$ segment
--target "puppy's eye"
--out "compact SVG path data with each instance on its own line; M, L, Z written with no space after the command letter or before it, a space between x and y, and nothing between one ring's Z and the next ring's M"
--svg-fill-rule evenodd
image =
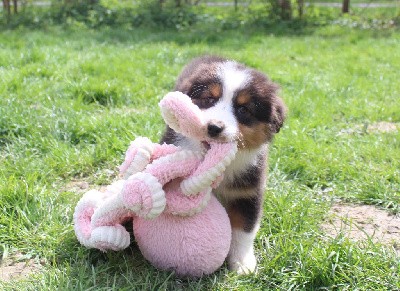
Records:
M216 99L212 97L202 97L200 98L192 99L194 104L195 104L200 108L205 109L211 107L216 103L217 99Z
M238 112L236 113L242 116L247 116L251 115L251 113L247 107L243 106L238 106L240 107L237 107L236 111Z
M212 105L216 103L216 98L210 97L206 97L208 98L202 98L202 101L203 99L205 103Z

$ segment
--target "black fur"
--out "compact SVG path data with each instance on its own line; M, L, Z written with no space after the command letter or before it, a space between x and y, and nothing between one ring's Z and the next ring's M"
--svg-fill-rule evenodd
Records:
M260 217L262 212L262 200L260 195L258 195L250 198L243 198L237 199L231 202L229 209L236 212L240 214L243 219L243 230L247 232L252 232Z

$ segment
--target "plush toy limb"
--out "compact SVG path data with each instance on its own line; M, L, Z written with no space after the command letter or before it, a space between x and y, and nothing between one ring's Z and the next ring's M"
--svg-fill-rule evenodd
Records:
M91 218L91 224L93 229L100 226L108 226L120 224L122 222L127 218L135 215L134 211L125 207L123 201L119 197L119 193L121 192L125 182L125 180L118 180L107 187L105 193L108 197L95 210ZM137 203L137 210L140 209L140 196L138 196Z
M120 172L124 179L127 179L133 174L143 171L149 163L159 158L173 153L181 149L174 145L162 144L162 145L150 142L152 141L145 137L138 137L131 143L125 155L125 159L119 168Z
M166 208L165 213L170 213L174 215L185 216L192 216L202 211L207 205L211 197L212 189L211 187L207 187L196 195L188 196L184 195L179 187L179 181L177 181L175 185L168 185L169 188L165 189L167 204Z
M181 148L172 144L168 144L164 143L165 144L154 144L154 149L152 155L152 161L156 160L164 156L166 156L174 153L178 151L183 150Z
M102 192L95 190L91 190L85 193L75 208L74 217L74 229L80 243L89 248L96 248L103 251L111 249L114 250L121 250L130 245L130 235L120 223L124 221L128 217L133 216L129 210L119 207L115 201L115 193L121 190L123 179L108 186L106 192Z
M126 180L132 174L142 171L150 163L152 154L154 149L154 145L151 140L145 137L139 137L132 141L125 155L125 161L121 164L120 168L120 172Z
M185 216L191 216L202 211L207 204L211 196L212 187L216 187L223 177L223 172L228 164L231 162L237 150L237 146L236 143L228 144L221 144L213 143L210 148L204 159L192 175L182 181L174 181L165 188L167 203L166 212L174 215Z
M153 218L159 215L164 210L166 202L165 198L165 194L160 183L157 178L148 173L142 172L133 175L125 182L118 196L118 201L123 205L125 209L128 209L137 215L146 218Z
M117 251L122 250L126 248L130 245L130 235L122 225L117 225L113 226L104 226L98 227L94 229L91 236L91 240L93 247L105 252L105 251L110 250Z
M90 239L92 231L91 222L91 218L95 210L103 200L103 193L96 190L90 190L84 194L76 206L73 218L74 224L74 229L77 237L80 243L85 246L90 248L94 247Z
M125 182L120 195L120 199L125 207L133 211L139 216L147 218L153 218L157 216L164 210L166 201L163 186L174 179L184 177L188 175L196 169L202 158L201 153L185 150L181 150L155 160L146 167L145 171L133 175ZM136 208L140 205L140 209Z
M189 177L182 181L181 186L182 192L186 195L194 195L207 187L211 186L218 181L225 170L227 165L231 163L237 151L237 146L236 141L232 143L210 143L210 148L205 157L203 161L198 167L194 173Z
M156 160L146 168L144 172L149 173L156 177L159 182L163 185L177 178L180 178L188 176L191 173L199 166L203 157L202 152L196 152L188 150L181 150L174 153L160 158Z
M196 105L192 103L191 99L186 95L182 93L177 91L178 92L170 92L161 100L159 104L163 118L170 128L186 136L194 138L198 140L202 140L206 136L204 122L201 117L202 117L202 113L200 109Z

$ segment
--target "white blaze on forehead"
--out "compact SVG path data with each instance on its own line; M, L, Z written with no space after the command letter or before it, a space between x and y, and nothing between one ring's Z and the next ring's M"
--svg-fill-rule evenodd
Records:
M215 105L207 109L203 110L204 116L206 123L212 120L222 122L225 127L222 136L229 140L234 140L238 133L238 124L234 112L232 99L237 91L244 88L250 80L250 74L245 70L239 68L237 63L232 61L228 61L219 65L217 73L217 76L221 83L222 87L222 96Z
M239 68L237 63L232 61L228 61L221 64L218 69L218 77L220 78L223 88L223 94L222 99L228 100L227 99L231 100L234 96L235 92L245 87L250 79L250 74L245 70Z

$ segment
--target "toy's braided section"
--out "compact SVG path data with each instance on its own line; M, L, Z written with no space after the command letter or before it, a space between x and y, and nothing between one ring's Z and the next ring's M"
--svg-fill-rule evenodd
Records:
M133 174L141 171L151 162L152 153L154 149L154 145L151 140L146 137L139 137L132 141L126 153L126 157L124 162L120 165L120 171L123 175L124 179L126 179Z
M191 176L183 181L180 186L183 193L189 196L194 195L198 193L208 187L222 175L226 168L226 166L230 164L234 158L237 152L237 143L212 143L210 149L207 153L204 160L201 164Z

